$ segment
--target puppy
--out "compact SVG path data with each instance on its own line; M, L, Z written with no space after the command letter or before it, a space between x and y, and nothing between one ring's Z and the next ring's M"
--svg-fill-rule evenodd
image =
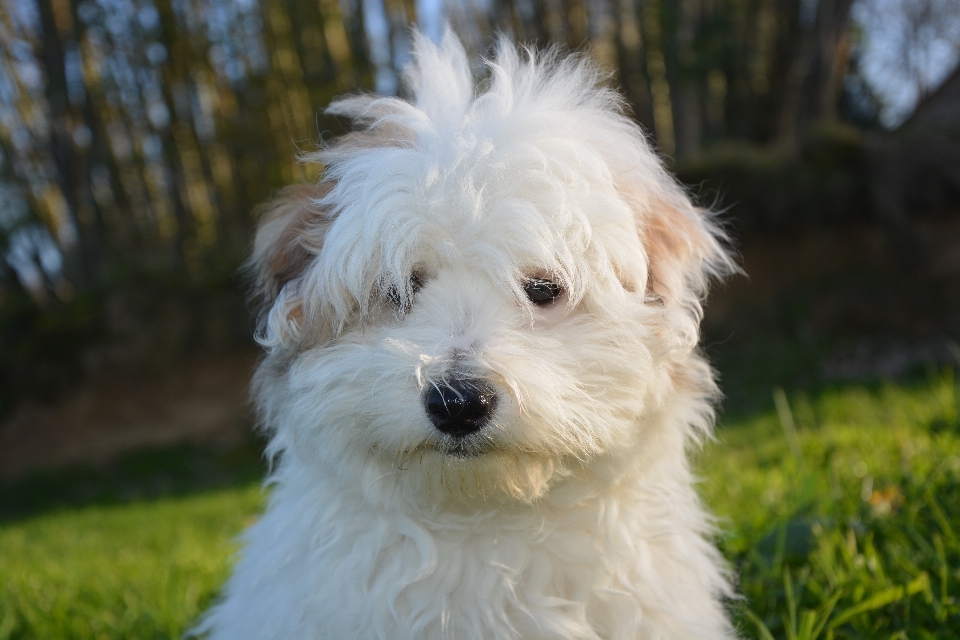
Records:
M523 51L501 42L478 91L460 42L448 31L438 47L419 36L405 80L410 100L361 94L335 101L326 112L352 119L357 129L308 158L325 166L320 184L289 189L270 205L257 232L252 263L265 305L258 339L267 352L255 376L254 394L275 462L270 503L263 517L243 535L246 546L222 597L196 629L213 640L476 639L715 639L735 637L723 605L732 592L722 557L710 541L711 523L698 498L685 452L711 433L716 388L711 370L696 350L702 301L710 280L735 268L709 213L696 208L652 152L640 128L624 114L624 102L584 58Z

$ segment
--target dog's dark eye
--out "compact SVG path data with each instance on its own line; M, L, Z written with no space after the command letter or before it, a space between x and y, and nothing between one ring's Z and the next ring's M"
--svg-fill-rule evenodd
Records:
M557 283L549 280L538 278L532 278L525 283L524 290L529 300L534 304L540 306L545 306L554 302L563 292L562 287Z
M387 298L396 308L400 309L410 305L408 300L404 305L403 293L399 291L396 286L391 286L386 293ZM415 273L409 277L409 283L408 288L411 298L422 288L422 282L421 277Z

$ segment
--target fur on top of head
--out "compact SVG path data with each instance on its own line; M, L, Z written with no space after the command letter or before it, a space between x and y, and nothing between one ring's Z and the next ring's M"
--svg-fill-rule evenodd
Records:
M567 289L570 309L582 301L591 282L606 282L603 272L612 273L623 288L592 299L614 313L628 295L673 314L670 321L683 348L692 348L697 338L702 301L711 278L737 270L709 213L694 206L650 148L641 128L626 115L622 96L604 84L607 77L583 56L533 52L500 40L493 58L483 62L489 76L477 88L467 55L449 28L438 46L416 33L412 61L404 77L410 100L362 93L332 102L326 113L353 119L355 130L303 159L325 166L321 183L286 189L265 210L251 262L265 306L258 340L271 351L327 341L367 315L378 292L393 289L405 305L412 295L410 274L418 271L425 251L484 263L497 281L522 301L521 281L531 267L551 273ZM501 225L503 236L491 243L480 230ZM634 233L624 233L627 219Z

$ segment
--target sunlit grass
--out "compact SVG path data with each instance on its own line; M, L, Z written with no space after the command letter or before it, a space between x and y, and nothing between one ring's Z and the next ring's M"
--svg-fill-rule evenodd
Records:
M920 385L848 386L808 395L772 390L764 410L751 416L727 418L698 462L705 500L720 515L721 543L737 574L743 599L733 605L743 637L809 640L816 638L960 638L960 438L956 384L947 369ZM175 457L167 454L149 458L177 495L147 499L153 489L130 493L130 486L155 487L153 477L107 476L101 482L112 488L123 477L126 493L118 497L103 493L97 504L64 507L49 499L48 512L9 518L0 525L0 639L178 639L215 596L227 574L235 536L263 506L255 457L235 462L233 487L209 490L197 485L192 494L188 470L170 471Z
M956 389L951 371L946 370L920 386L847 387L823 392L815 398L773 390L768 412L721 427L719 442L710 446L701 463L705 499L722 518L724 552L734 565L745 600L736 605L741 630L749 636L811 640L815 638L960 638L960 427L958 423Z
M226 576L236 534L261 509L262 495L258 484L185 497L61 511L0 526L0 639L177 639L209 603Z

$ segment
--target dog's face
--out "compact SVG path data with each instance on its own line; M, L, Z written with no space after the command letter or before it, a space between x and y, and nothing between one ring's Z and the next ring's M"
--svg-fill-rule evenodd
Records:
M616 110L616 95L597 87L594 71L580 61L524 60L502 46L488 90L475 100L465 55L449 35L439 49L421 41L412 77L416 101L356 97L334 104L330 110L356 118L362 128L315 158L327 165L322 184L287 191L273 204L258 234L254 261L268 305L260 339L271 351L259 374L257 400L274 435L273 447L370 494L438 503L446 499L535 499L567 476L597 473L597 460L633 455L649 436L650 416L679 392L710 394L709 376L691 362L706 276L728 262L709 223L661 168L636 126Z

